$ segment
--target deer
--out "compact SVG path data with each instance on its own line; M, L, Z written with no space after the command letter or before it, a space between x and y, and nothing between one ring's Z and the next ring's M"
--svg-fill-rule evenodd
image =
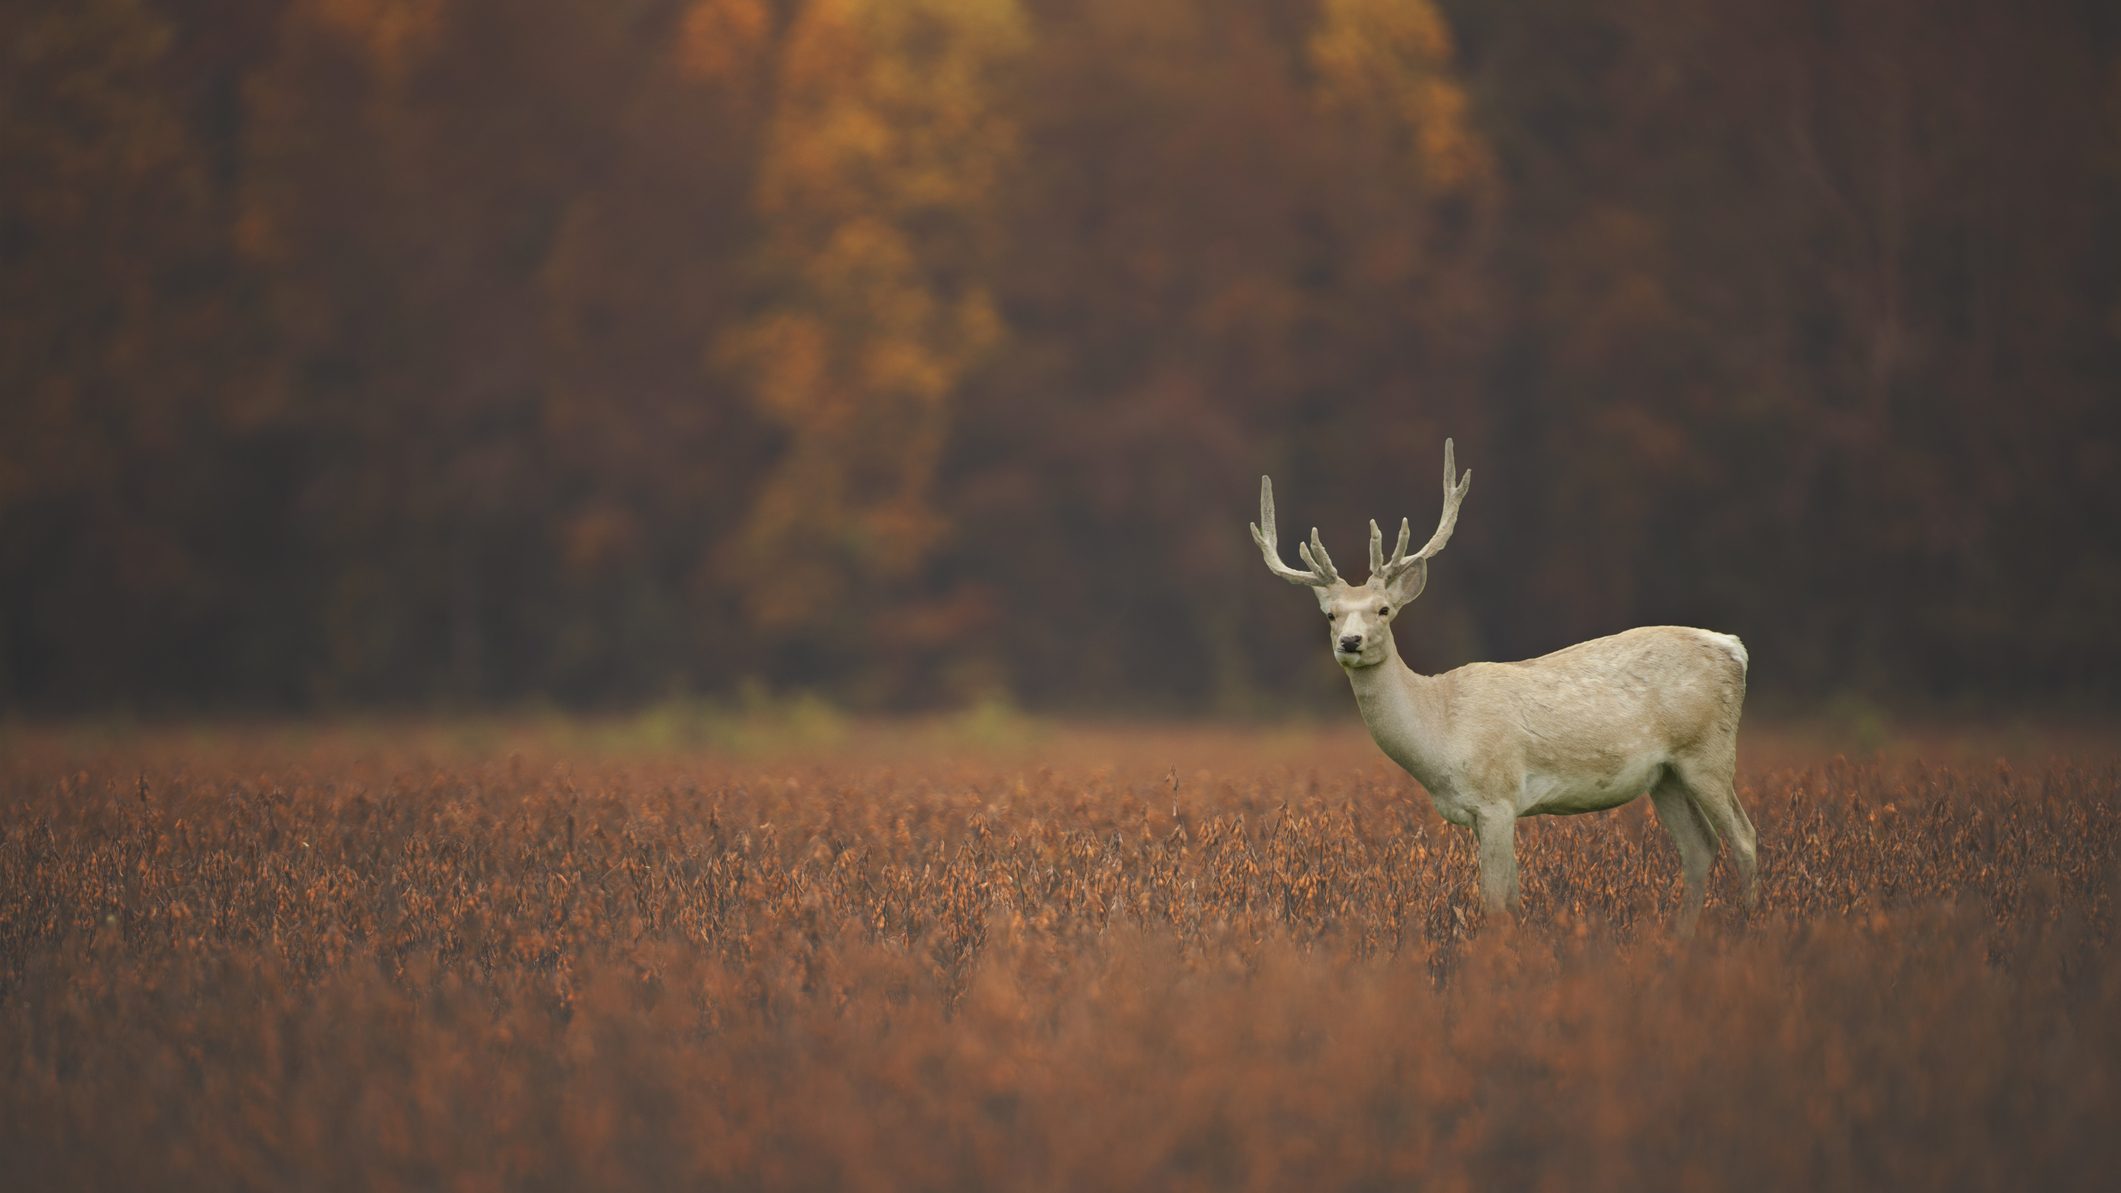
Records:
M1735 789L1737 736L1750 659L1737 636L1679 625L1638 627L1518 662L1474 662L1438 675L1419 675L1401 660L1392 636L1393 623L1425 590L1429 561L1451 541L1472 475L1456 475L1453 441L1444 445L1444 504L1436 531L1422 548L1409 554L1410 523L1402 518L1395 549L1386 557L1378 522L1369 522L1370 576L1359 586L1342 579L1315 528L1297 550L1305 568L1289 567L1281 559L1271 478L1261 478L1259 521L1250 531L1272 574L1312 590L1328 623L1330 648L1350 683L1363 721L1379 750L1422 785L1443 820L1473 832L1482 902L1490 915L1512 916L1520 907L1515 841L1517 821L1529 816L1582 814L1618 808L1646 793L1679 855L1685 890L1675 926L1680 937L1691 936L1704 906L1707 878L1722 839L1730 843L1748 907L1758 902L1757 837Z

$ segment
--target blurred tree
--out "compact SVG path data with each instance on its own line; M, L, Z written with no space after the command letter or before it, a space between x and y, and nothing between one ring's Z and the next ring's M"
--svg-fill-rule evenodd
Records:
M1039 705L1250 708L1342 699L1296 596L1263 577L1242 527L1264 470L1358 570L1364 518L1432 515L1439 440L1453 434L1483 483L1403 645L1418 666L1531 654L1637 622L1709 623L1747 636L1764 690L2010 697L2121 693L2121 402L2121 10L2087 0L1884 0L1860 6L1560 0L1016 0L640 0L528 7L503 0L89 0L0 6L0 702L627 700L764 678L874 705L960 700L1004 687Z
M1321 107L1329 114L1354 124L1382 163L1376 173L1389 176L1402 192L1429 198L1492 187L1492 156L1470 126L1467 96L1455 76L1453 41L1439 13L1430 4L1380 0L1325 0L1321 24L1307 45Z
M2112 332L2096 326L2115 272L2085 263L2116 260L2114 179L2095 160L2112 136L2095 99L2116 62L2117 21L2073 0L2028 7L1983 0L1794 9L1765 1L1715 9L1648 0L1612 10L1533 2L1504 17L1479 5L1450 5L1474 52L1483 112L1507 163L1515 214L1505 262L1516 311L1497 392L1555 489L1510 535L1527 544L1535 580L1503 623L1528 628L1560 609L1560 638L1511 637L1513 650L1539 649L1636 620L1709 621L1744 632L1790 681L1947 695L1973 676L2052 689L2104 687L2116 644L2091 611L2119 600L2111 459L2085 442L2117 429L2113 404L2096 397L2112 367Z
M996 207L1016 146L1015 122L994 99L996 85L1024 49L1026 30L1012 1L813 0L800 9L782 50L755 200L761 231L757 261L761 310L722 340L723 357L746 378L755 408L783 434L779 456L745 510L742 536L727 555L727 580L742 596L750 625L786 649L776 662L799 673L830 674L852 651L880 664L906 634L925 652L944 646L954 629L922 614L921 569L947 531L933 488L960 385L1003 335L991 293Z
M1500 526L1512 481L1484 376L1501 323L1493 281L1496 226L1502 198L1486 133L1477 127L1461 79L1454 40L1435 6L1382 0L1328 0L1307 45L1316 127L1309 137L1326 152L1317 170L1325 218L1314 334L1333 346L1309 371L1351 406L1350 417L1295 429L1300 443L1328 475L1350 483L1337 525L1358 531L1369 516L1388 524L1405 515L1418 524L1435 517L1442 440L1454 436L1467 460L1482 459L1493 484L1483 493L1491 526ZM1442 667L1484 653L1490 631L1480 605L1463 597L1481 583L1496 537L1455 544L1450 578L1427 593L1423 633L1408 638L1417 666Z
M771 458L770 429L710 358L707 344L746 315L742 265L758 228L749 211L779 30L772 13L754 0L699 0L684 7L668 41L612 94L599 169L572 196L539 280L552 367L541 419L555 504L550 531L558 561L547 610L549 663L538 682L552 690L603 695L666 691L711 676L760 671L765 667L743 626L742 606L714 563L741 529L731 514L755 492Z
M242 243L269 284L282 361L278 392L320 448L300 500L315 541L333 545L313 598L319 694L373 699L422 674L430 690L476 699L553 684L659 687L686 671L667 643L684 635L685 563L712 543L659 544L660 566L631 566L635 511L662 519L714 466L711 444L740 449L705 398L700 346L720 320L716 251L730 251L729 194L743 185L743 139L707 143L689 165L671 164L667 144L639 139L666 118L690 135L742 117L746 91L697 78L698 9L687 41L687 9L654 0L523 13L495 0L416 4L316 0L290 12L275 61L252 82ZM696 219L709 231L671 251L670 236ZM652 204L650 224L624 225L627 204ZM581 597L585 572L621 603ZM614 269L653 260L655 266L618 281ZM679 490L640 491L641 476Z
M1483 255L1493 196L1484 156L1450 79L1449 45L1434 26L1397 27L1388 12L1349 5L1321 16L1304 3L1130 5L1114 0L1047 12L1023 86L1028 168L1014 191L1001 295L1015 338L1009 358L983 383L956 448L951 487L968 525L949 567L997 595L996 665L1032 699L1104 704L1123 691L1139 702L1241 709L1259 704L1263 675L1310 674L1328 696L1332 675L1302 668L1316 644L1279 589L1257 585L1258 555L1241 531L1267 466L1359 562L1362 525L1382 493L1424 517L1445 431L1477 439Z
M216 249L212 187L176 106L167 64L172 29L152 7L137 0L85 0L82 4L0 6L0 314L0 693L35 692L71 702L127 690L141 673L187 670L207 662L183 648L231 593L204 540L227 509L210 469L218 441L209 367L227 332L224 304L210 286Z

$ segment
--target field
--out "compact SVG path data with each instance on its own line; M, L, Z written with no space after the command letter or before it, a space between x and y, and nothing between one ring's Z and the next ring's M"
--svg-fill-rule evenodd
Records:
M1762 834L1763 901L1747 913L1719 862L1699 940L1671 940L1677 861L1645 805L1522 828L1525 912L1516 924L1481 922L1469 843L1356 734L1050 730L981 736L962 727L877 729L751 747L501 728L467 737L416 730L83 734L19 729L0 741L0 1163L12 1189L1207 1189L2064 1188L2103 1185L2121 1165L2121 955L2113 941L2121 847L2121 762L2096 734L1971 743L1939 737L1852 762L1800 737L1749 730L1740 792Z

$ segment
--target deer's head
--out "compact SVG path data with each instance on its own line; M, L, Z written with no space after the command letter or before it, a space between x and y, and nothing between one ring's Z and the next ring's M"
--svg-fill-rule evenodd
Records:
M1287 567L1279 556L1271 480L1262 476L1260 520L1250 530L1271 572L1293 583L1312 587L1329 624L1329 639L1336 661L1349 670L1374 666L1391 656L1390 622L1424 590L1428 559L1442 550L1454 531L1458 512L1470 483L1470 469L1461 477L1456 474L1453 441L1446 439L1443 480L1444 504L1438 527L1425 547L1409 555L1410 523L1403 519L1392 555L1384 555L1382 532L1374 518L1370 523L1370 577L1358 587L1343 580L1335 568L1315 527L1297 550L1308 570Z

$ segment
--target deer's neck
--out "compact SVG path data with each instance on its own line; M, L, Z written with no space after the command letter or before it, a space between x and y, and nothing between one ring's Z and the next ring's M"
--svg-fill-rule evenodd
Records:
M1446 680L1415 673L1399 659L1396 649L1389 649L1384 663L1347 672L1362 717L1374 741L1386 755L1409 772L1432 793L1436 792L1445 757L1445 735L1448 729Z

